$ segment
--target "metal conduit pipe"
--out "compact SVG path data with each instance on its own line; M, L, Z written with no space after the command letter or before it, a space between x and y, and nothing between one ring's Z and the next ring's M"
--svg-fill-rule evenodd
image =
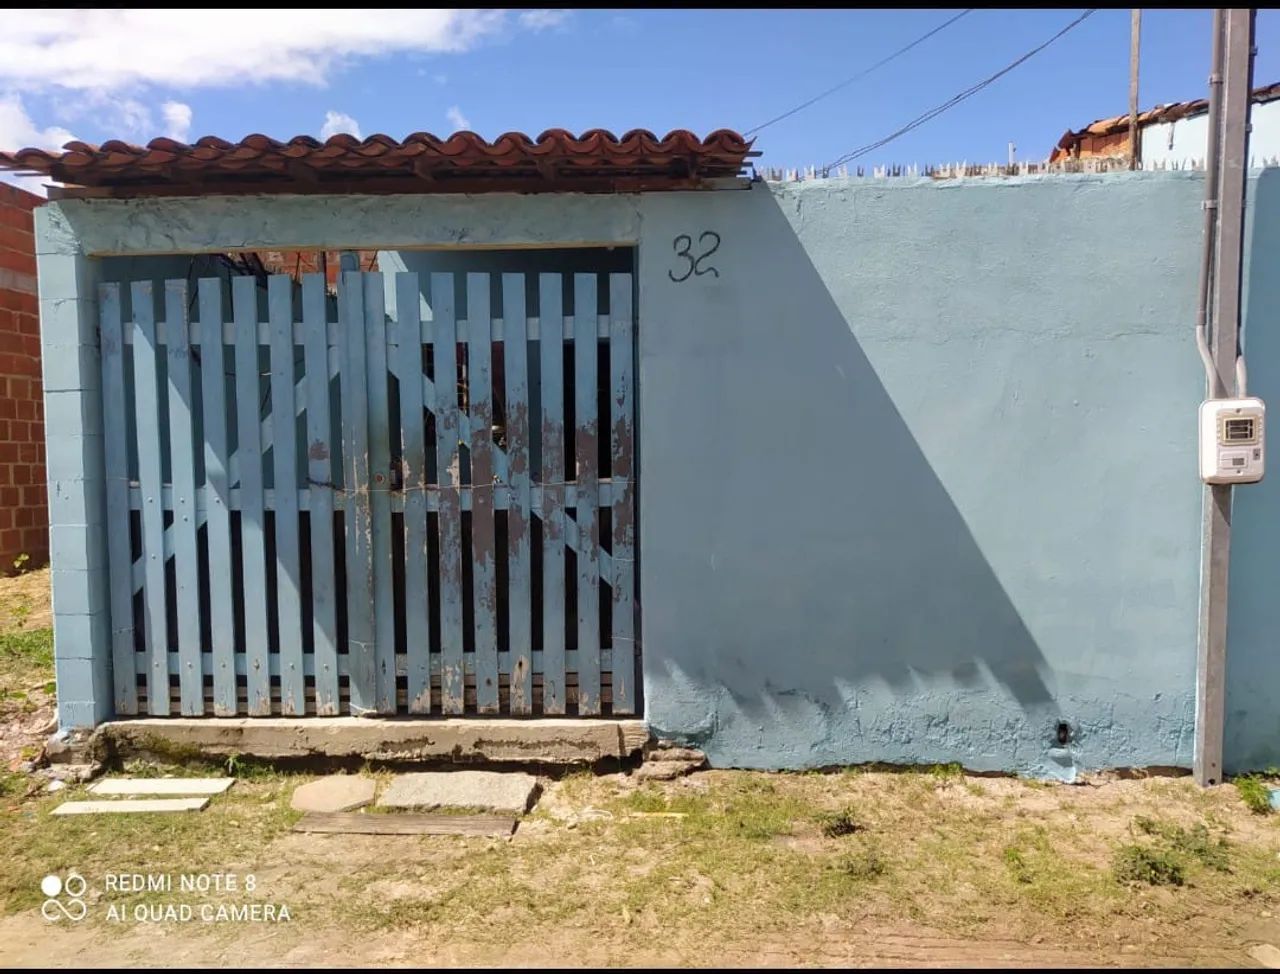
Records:
M1221 397L1226 391L1220 389L1216 370L1207 340L1207 322L1214 254L1216 243L1218 180L1219 130L1221 109L1224 55L1223 41L1225 10L1215 9L1213 13L1212 58L1209 87L1207 128L1208 136L1205 164L1205 199L1202 205L1204 213L1204 243L1199 282L1199 291L1195 332L1197 347L1204 365L1211 398Z

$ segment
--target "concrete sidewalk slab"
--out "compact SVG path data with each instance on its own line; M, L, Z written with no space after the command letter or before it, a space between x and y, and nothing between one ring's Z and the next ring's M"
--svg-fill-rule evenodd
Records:
M522 815L530 808L538 791L537 779L530 774L480 771L413 772L397 776L378 801L380 807L424 809L447 807L454 808L471 808Z
M297 787L291 797L291 807L295 810L311 813L339 813L359 808L370 803L375 796L375 782L371 779L356 775L331 775Z

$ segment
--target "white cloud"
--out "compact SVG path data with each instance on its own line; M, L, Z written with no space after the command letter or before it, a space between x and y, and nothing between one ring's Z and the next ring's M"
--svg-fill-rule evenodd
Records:
M563 10L537 9L522 12L518 19L521 26L534 31L538 31L560 26L568 19L570 12Z
M439 53L466 51L504 28L507 14L492 10L312 10L300 17L297 10L255 10L250 21L221 9L161 10L48 10L25 8L20 17L9 18L0 37L0 81L35 89L50 86L86 90L117 90L136 85L162 85L176 88L225 87L286 81L324 85L333 70L349 59L400 52ZM562 19L556 12L528 11L516 18L521 28L537 31Z
M166 127L166 136L181 142L186 142L189 136L192 122L192 110L189 105L175 101L165 101L161 107Z
M65 123L79 125L89 122L112 137L141 142L160 134L151 108L136 98L105 90L82 90L70 95L54 92L51 107L54 116Z
M347 114L329 109L326 113L325 120L320 133L322 139L326 140L337 133L348 133L358 139L362 138L359 124L356 119Z
M470 130L470 122L462 112L459 107L455 105L450 107L446 113L446 117L454 131L465 130Z
M112 127L118 128L125 134L141 138L151 134L154 130L154 124L150 109L138 100L130 98L112 99L107 107L118 120Z
M40 129L27 113L20 96L11 93L0 96L0 149L9 151L29 147L51 149L58 149L76 138L67 129L56 126ZM49 180L42 176L28 177L18 176L4 170L0 175L0 179L43 196L45 192L41 185Z

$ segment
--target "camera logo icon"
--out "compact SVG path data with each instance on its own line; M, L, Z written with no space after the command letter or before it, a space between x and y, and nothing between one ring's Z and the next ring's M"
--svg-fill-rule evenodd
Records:
M42 915L48 922L58 922L64 919L75 922L83 919L87 913L87 906L83 898L87 888L87 882L81 875L73 871L67 874L65 879L54 874L47 875L40 882L41 892L46 898L41 908Z

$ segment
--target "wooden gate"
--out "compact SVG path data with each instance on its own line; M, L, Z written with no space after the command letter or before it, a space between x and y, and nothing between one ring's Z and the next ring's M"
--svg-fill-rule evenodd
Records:
M100 312L115 708L118 715L333 715L341 713L623 715L639 711L635 522L633 289L631 275L429 275L344 272L334 295L321 276L202 279L192 294L185 280L100 287Z

